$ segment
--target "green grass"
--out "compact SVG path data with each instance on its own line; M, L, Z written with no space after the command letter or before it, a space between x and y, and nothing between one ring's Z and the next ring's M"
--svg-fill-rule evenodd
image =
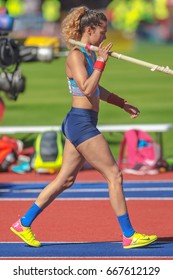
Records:
M99 124L132 124L173 123L173 77L159 72L151 72L150 69L136 65L131 63L110 58L108 62L100 83L103 86L125 98L140 109L141 113L140 117L134 120L130 119L129 115L120 109L102 102L100 111ZM22 71L26 78L26 91L19 95L18 101L11 101L4 97L5 102L7 107L5 116L0 126L31 125L60 125L66 113L71 105L71 97L69 93L65 73L65 58L61 58L49 63L28 63L22 64ZM145 43L136 43L135 49L123 54L160 65L168 66L173 70L172 49L172 45L168 45ZM122 135L117 133L111 134L106 133L105 135L115 156L117 156L119 145ZM164 139L164 156L173 155L173 132L167 132L163 135ZM16 135L16 137L23 137L23 135ZM1 95L5 96L3 92Z

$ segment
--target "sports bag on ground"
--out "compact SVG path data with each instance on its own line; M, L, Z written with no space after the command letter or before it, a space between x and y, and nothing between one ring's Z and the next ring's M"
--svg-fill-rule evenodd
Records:
M63 149L63 139L62 132L48 131L38 135L36 139L35 146L35 152L33 157L31 163L32 168L38 172L43 173L54 173L55 171L59 171L62 165Z
M120 145L119 158L118 162L121 169L122 169L124 164L126 168L130 168L132 169L136 167L137 166L142 166L142 165L146 166L155 167L158 161L161 160L161 149L160 145L153 140L150 136L149 134L144 131L131 129L124 133L124 135Z

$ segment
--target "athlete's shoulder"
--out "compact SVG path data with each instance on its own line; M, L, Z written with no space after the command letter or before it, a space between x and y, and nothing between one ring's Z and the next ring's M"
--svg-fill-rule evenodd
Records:
M83 55L83 53L81 49L79 48L81 47L75 46L70 50L69 54L70 56L75 55Z
M83 61L85 60L85 56L79 47L76 46L72 48L69 53L67 58L68 62L71 61L75 62L77 60Z

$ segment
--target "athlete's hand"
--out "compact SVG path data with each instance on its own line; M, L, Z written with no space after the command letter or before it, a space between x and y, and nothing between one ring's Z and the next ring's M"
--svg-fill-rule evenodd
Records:
M137 107L134 106L127 103L125 103L123 109L132 116L130 117L133 118L137 118L139 116L140 112Z
M100 57L106 62L108 59L109 54L108 54L110 50L111 49L113 44L111 43L110 43L104 47L103 48L103 43L105 42L103 42L99 45L98 50L98 57Z

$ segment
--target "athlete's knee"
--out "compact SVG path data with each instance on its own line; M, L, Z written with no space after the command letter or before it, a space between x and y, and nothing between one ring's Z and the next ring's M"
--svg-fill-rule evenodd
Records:
M121 185L123 181L123 178L121 170L116 166L117 167L113 167L110 173L110 177L109 180L111 183L115 183L116 184Z
M122 173L120 169L118 169L116 175L117 180L122 183L123 179L123 177Z
M69 176L68 179L67 177L63 184L63 188L66 189L70 188L74 183L76 176L72 175L73 176Z

